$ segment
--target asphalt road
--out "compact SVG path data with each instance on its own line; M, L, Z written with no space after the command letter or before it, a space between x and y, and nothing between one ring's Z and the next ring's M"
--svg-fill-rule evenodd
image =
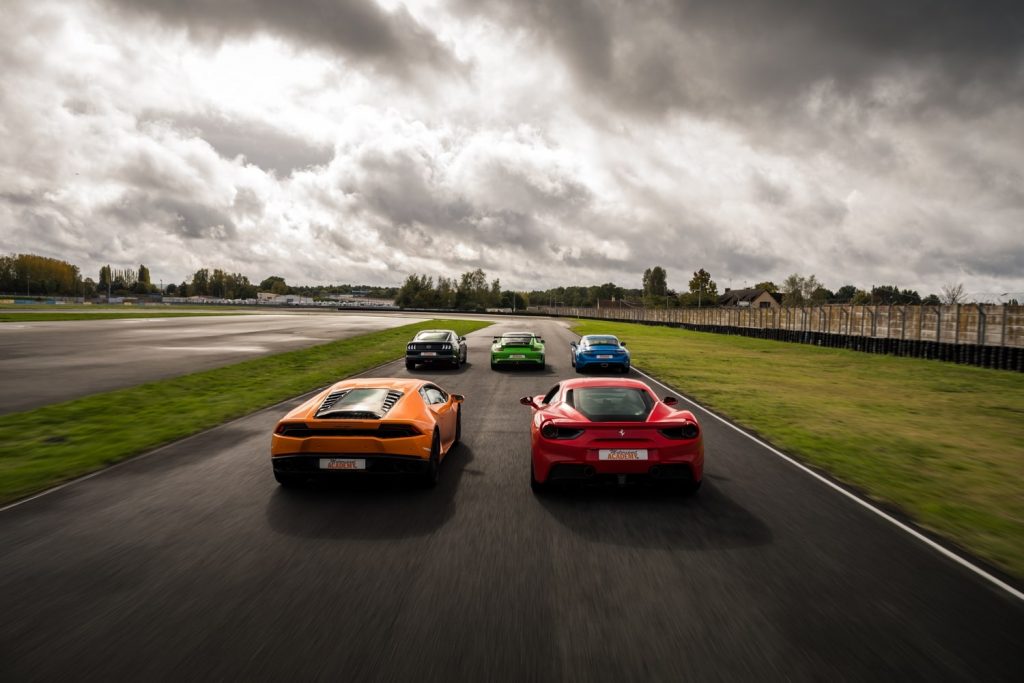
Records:
M466 396L463 443L442 466L440 486L430 491L388 482L285 492L274 483L268 461L269 433L276 419L297 401L257 413L0 513L0 680L265 680L530 681L1019 680L1024 667L1024 606L728 427L705 417L707 464L704 489L695 497L683 498L640 490L575 491L537 499L528 488L528 409L517 404L518 396L539 393L572 373L566 355L570 333L556 321L508 322L471 335L470 365L458 371L415 372ZM485 351L494 328L537 328L548 339L553 367L547 372L492 372ZM406 375L398 362L375 374Z
M224 316L60 321L0 324L0 376L4 390L0 392L0 414L27 410L52 403L224 365L420 321L423 317L332 312L320 313L285 313Z

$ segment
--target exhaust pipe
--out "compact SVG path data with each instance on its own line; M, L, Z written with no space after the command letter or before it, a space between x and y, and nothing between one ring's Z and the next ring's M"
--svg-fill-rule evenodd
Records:
M649 474L652 478L656 479L661 478L662 472L659 466L655 465L649 469Z
M596 469L592 466L589 465L584 468L583 473L584 478L592 478L596 473Z

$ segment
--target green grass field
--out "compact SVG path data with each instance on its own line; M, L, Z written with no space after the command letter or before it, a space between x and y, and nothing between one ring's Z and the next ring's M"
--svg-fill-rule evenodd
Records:
M1024 374L936 362L633 324L581 321L573 328L579 333L612 333L627 341L635 364L715 411L752 430L780 448L854 486L1020 578L1024 578Z
M443 327L464 334L488 326L489 322L458 320L432 320L383 331L125 389L98 394L21 413L0 416L0 503L8 502L284 400L403 356L407 341L420 329Z

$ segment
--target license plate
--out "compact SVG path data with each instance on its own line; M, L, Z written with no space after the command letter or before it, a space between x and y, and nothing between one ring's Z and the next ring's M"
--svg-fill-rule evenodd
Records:
M603 461L646 461L648 458L648 453L646 449L599 449L599 459Z
M424 351L420 354L423 356L436 356L438 352L430 351Z
M525 355L523 354L510 354L509 357L511 359L525 359Z
M596 357L599 359L610 359L613 357L610 355L597 355Z
M366 470L366 459L320 458L320 468L331 470Z

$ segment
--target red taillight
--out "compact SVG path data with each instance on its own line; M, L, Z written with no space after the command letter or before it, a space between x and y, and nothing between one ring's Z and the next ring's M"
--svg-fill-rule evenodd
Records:
M541 428L541 434L544 438L549 439L567 440L576 438L583 434L583 429L560 427L550 422L546 422Z
M659 430L662 435L670 439L683 439L688 440L697 438L700 433L699 427L693 423L687 423L683 425L669 427Z

